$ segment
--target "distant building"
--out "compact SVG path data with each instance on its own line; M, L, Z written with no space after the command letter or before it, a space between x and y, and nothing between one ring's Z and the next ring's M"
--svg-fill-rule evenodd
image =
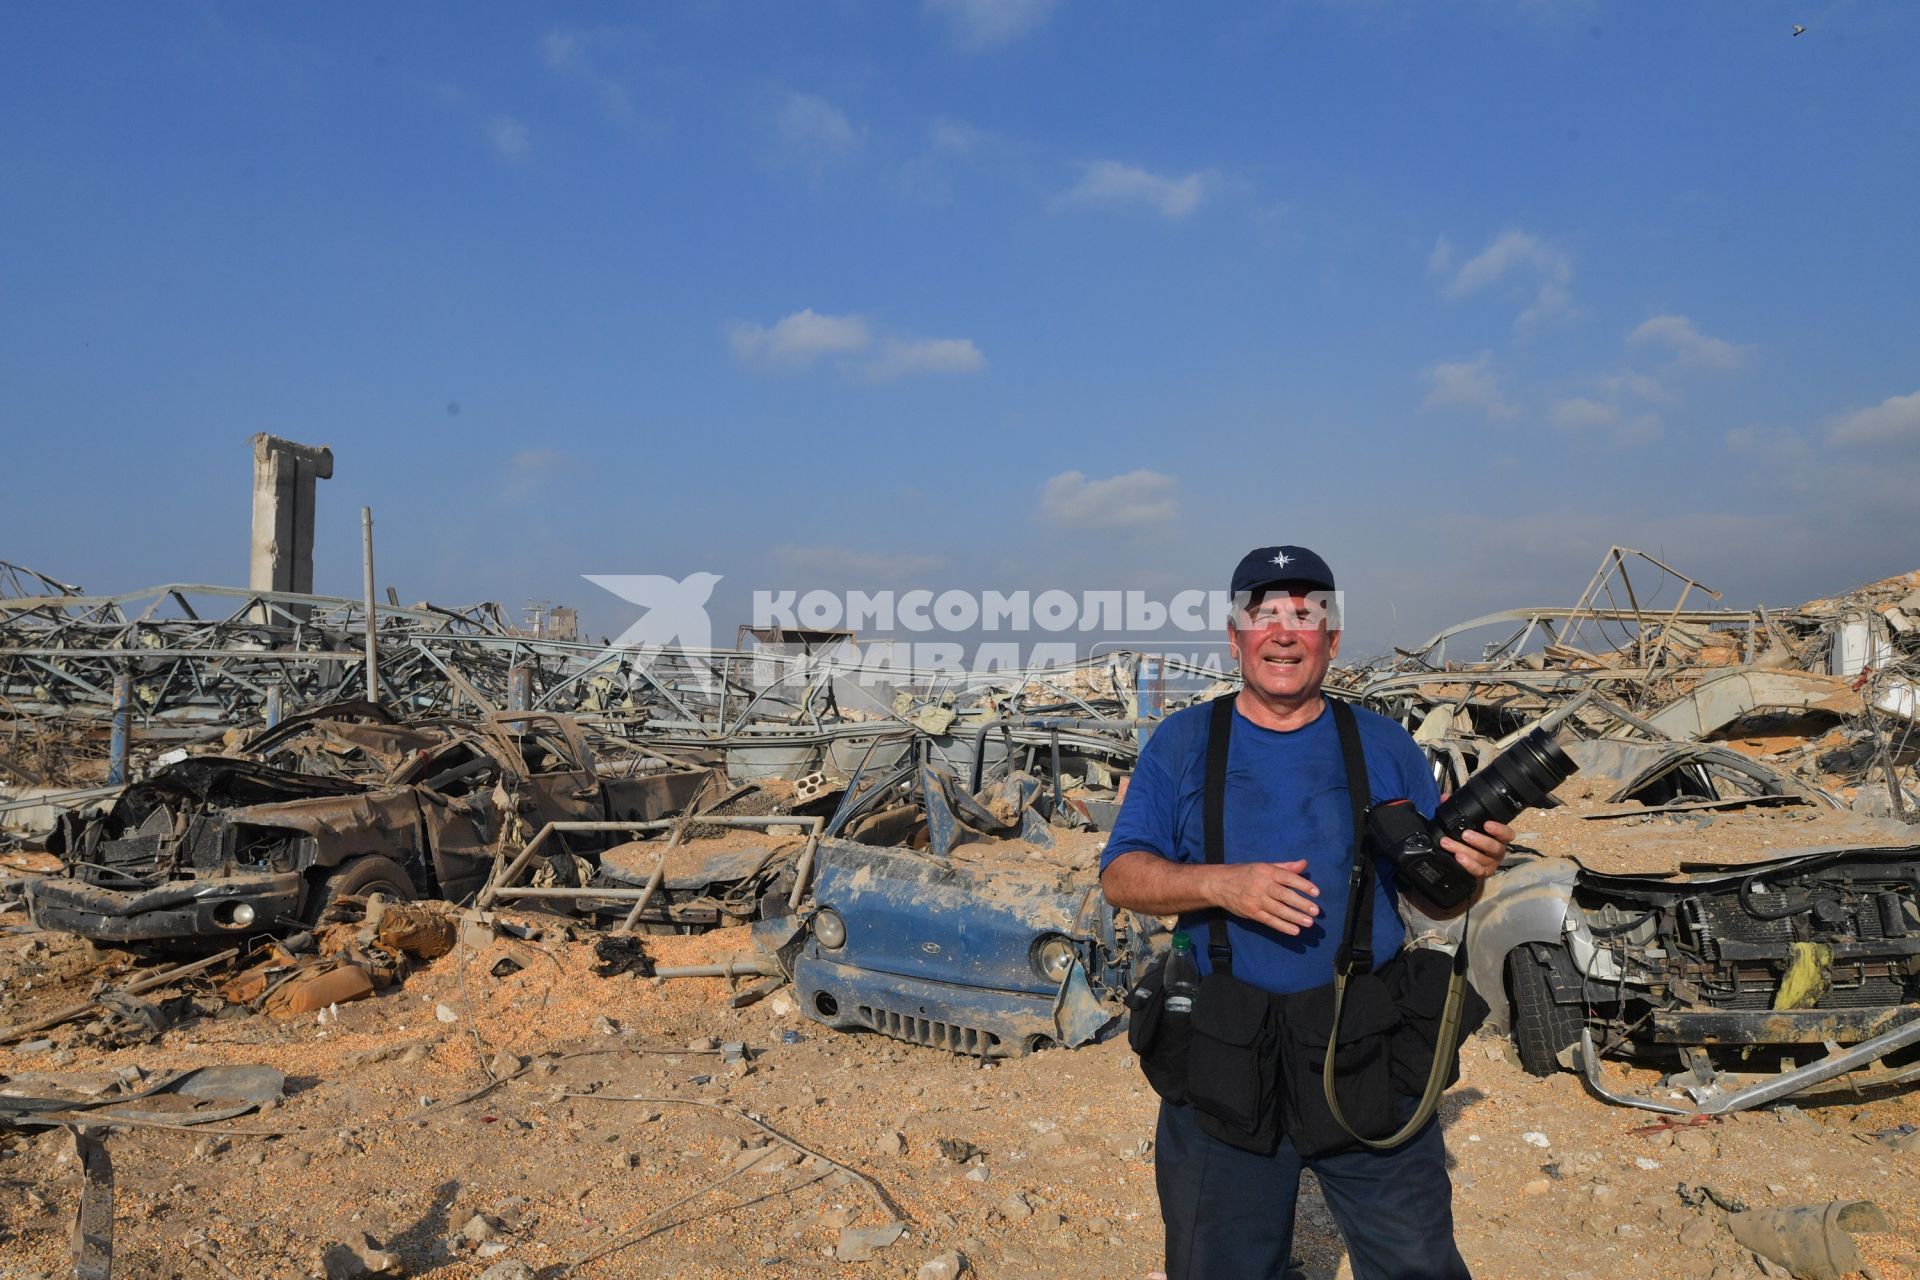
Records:
M579 641L578 613L576 609L566 606L553 606L544 601L530 601L526 607L526 622L525 626L508 628L509 634L526 638L567 642Z

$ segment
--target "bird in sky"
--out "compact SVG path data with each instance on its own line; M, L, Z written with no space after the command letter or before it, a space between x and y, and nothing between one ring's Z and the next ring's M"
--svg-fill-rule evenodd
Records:
M1807 29L1803 25L1794 24L1792 34L1796 38L1804 34Z

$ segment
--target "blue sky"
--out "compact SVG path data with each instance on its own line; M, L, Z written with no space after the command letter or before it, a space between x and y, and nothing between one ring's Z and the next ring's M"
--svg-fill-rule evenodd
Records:
M1349 589L1350 655L1418 641L1441 624L1509 604L1570 603L1610 542L1657 552L1738 602L1786 603L1920 565L1920 8L1903 4L1395 2L1152 5L1063 0L825 0L816 4L504 5L8 5L0 21L0 407L9 461L0 555L103 592L167 581L245 581L251 432L332 445L337 475L321 487L317 588L357 591L360 505L375 508L381 576L407 599L574 602L595 631L619 632L631 611L580 574L720 572L715 615L729 635L753 588L1147 589L1219 586L1245 547L1284 540L1321 549Z

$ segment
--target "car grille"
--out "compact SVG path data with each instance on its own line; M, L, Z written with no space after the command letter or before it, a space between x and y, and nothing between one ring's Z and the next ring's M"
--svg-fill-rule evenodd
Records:
M1889 960L1897 967L1902 956L1899 948L1891 946L1874 967L1882 971L1862 976L1855 965L1840 960L1833 967L1833 987L1815 1006L1824 1009L1864 1008L1897 1005L1909 998L1906 978L1886 972ZM1762 920L1747 914L1732 894L1704 896L1699 901L1703 922L1713 936L1776 948L1783 959L1797 933L1792 919ZM1749 961L1738 965L1742 975L1739 993L1722 992L1710 999L1713 1004L1730 1009L1769 1009L1779 982L1778 966L1756 965ZM1887 941L1879 917L1870 900L1860 898L1850 903L1849 928L1840 935L1872 951L1874 944Z
M986 1031L899 1013L863 1004L858 1009L859 1016L870 1029L910 1042L961 1054L987 1055L999 1046L999 1037Z

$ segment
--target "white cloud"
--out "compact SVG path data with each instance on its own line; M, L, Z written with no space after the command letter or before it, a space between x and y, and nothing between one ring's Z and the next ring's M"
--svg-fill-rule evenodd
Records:
M1445 289L1449 296L1463 297L1496 285L1511 277L1524 279L1532 300L1516 321L1517 327L1528 328L1570 311L1572 304L1570 285L1572 274L1571 258L1532 233L1511 228L1494 239L1485 249L1459 267ZM1451 245L1442 238L1428 262L1441 275L1450 267L1453 256Z
M1150 209L1170 220L1182 219L1195 211L1217 186L1217 176L1210 171L1198 171L1177 177L1157 174L1143 168L1118 162L1104 160L1081 163L1081 176L1074 186L1057 197L1056 204L1064 206L1138 206Z
M1056 525L1082 529L1117 529L1169 523L1177 517L1176 478L1144 468L1105 479L1090 480L1079 470L1066 471L1047 479L1042 488L1040 510L1043 517Z
M1659 415L1649 412L1631 415L1624 414L1616 406L1582 397L1574 397L1554 403L1548 410L1548 420L1556 429L1569 434L1603 438L1616 446L1625 447L1647 443L1659 437L1664 426Z
M577 30L553 30L542 38L541 47L544 59L549 67L557 70L570 71L578 69L584 62L587 34Z
M495 152L502 160L516 164L525 162L531 158L530 131L525 123L509 115L497 115L487 124L486 135Z
M987 138L987 134L959 119L943 116L931 121L928 132L930 145L937 151L957 155L968 155L975 151Z
M881 343L878 353L864 368L866 376L874 380L886 380L898 377L925 374L976 373L985 369L985 357L970 339L930 338L908 340L888 339Z
M1678 365L1727 371L1739 368L1746 358L1745 348L1701 333L1687 316L1664 314L1648 318L1627 335L1626 341L1629 346L1658 346L1666 349Z
M1435 244L1428 257L1428 268L1432 274L1444 276L1450 271L1454 260L1455 252L1452 242L1446 235L1442 234L1436 240Z
M592 30L572 29L556 29L547 33L540 42L540 51L547 66L556 72L579 80L592 88L606 116L621 122L632 122L634 114L630 93L622 83L598 70L590 56L594 48L614 45L620 42L621 34L616 28L601 27Z
M1657 379L1629 368L1601 380L1601 386L1612 396L1632 395L1653 404L1674 404L1674 396Z
M835 546L808 546L782 545L773 550L775 560L785 568L820 573L846 574L869 578L901 578L933 571L945 563L941 557L929 555L865 551Z
M1563 430L1577 431L1611 426L1619 420L1619 413L1611 406L1590 399L1576 397L1558 402L1549 408L1548 417L1552 425Z
M1867 445L1911 441L1920 442L1920 390L1910 394L1892 396L1875 406L1850 413L1839 418L1828 427L1827 438L1832 445Z
M927 126L925 143L919 153L902 165L897 182L902 195L922 203L943 204L952 199L952 176L965 167L977 164L982 153L994 141L992 135L957 118L942 116L934 119Z
M823 357L860 352L872 345L872 334L865 319L857 315L833 316L805 309L780 319L773 326L734 325L728 339L736 357L743 363L764 369L781 370L804 370Z
M806 169L817 181L828 168L843 162L861 145L862 135L842 110L824 97L812 93L792 92L784 96L774 110L771 125L777 163Z
M1435 363L1425 371L1430 385L1422 409L1458 408L1480 411L1491 419L1511 417L1515 412L1500 388L1498 375L1491 368L1492 352L1483 352L1473 360Z
M964 51L975 52L1014 41L1041 26L1056 6L1057 0L923 0L924 11L946 22L957 46Z
M877 340L868 320L858 315L827 315L807 309L788 315L770 326L735 324L728 332L729 343L739 362L765 372L800 372L825 359L834 359L845 373L874 382L916 375L978 373L986 367L985 356L971 339L887 336Z

